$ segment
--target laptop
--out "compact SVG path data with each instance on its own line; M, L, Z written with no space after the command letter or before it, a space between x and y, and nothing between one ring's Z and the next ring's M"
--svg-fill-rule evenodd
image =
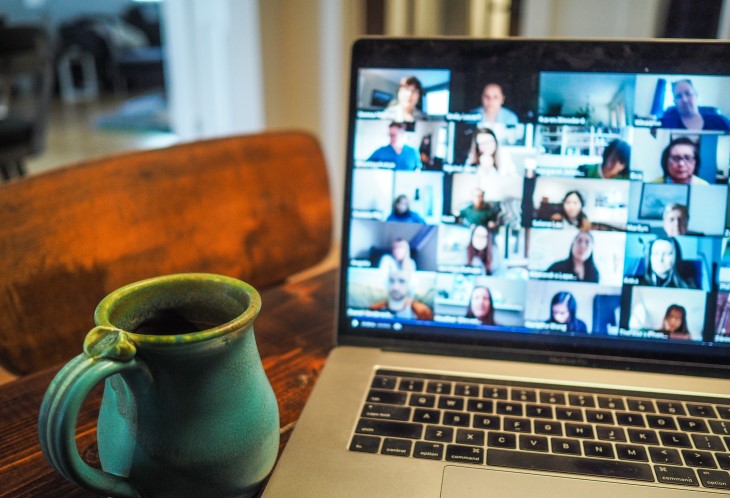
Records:
M475 497L479 496L644 497L729 496L730 490L730 221L728 198L730 143L730 43L675 41L408 39L367 38L353 44L337 341L263 495L268 496L370 496Z

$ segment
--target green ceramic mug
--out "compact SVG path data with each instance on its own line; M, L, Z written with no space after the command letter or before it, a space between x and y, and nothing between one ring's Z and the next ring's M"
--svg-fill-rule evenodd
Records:
M260 295L252 286L232 278L209 274L177 274L140 281L114 291L100 302L94 315L97 326L88 333L84 343L84 352L68 363L51 382L40 409L39 424L40 444L48 461L66 478L94 492L116 497L237 497L253 495L273 466L279 445L279 417L276 399L264 371L254 338L253 323L261 307ZM80 458L75 441L75 428L80 407L93 386L106 379L97 432L101 470L89 466Z

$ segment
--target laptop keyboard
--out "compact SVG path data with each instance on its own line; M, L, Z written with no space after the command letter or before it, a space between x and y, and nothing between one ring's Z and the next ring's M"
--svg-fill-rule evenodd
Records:
M380 369L376 371L349 445L351 451L510 468L585 475L687 486L730 490L730 398L722 401L688 396L674 397L636 392L581 388L418 373Z

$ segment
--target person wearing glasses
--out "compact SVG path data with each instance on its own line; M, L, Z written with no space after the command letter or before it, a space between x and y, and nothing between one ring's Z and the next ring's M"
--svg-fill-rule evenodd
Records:
M708 185L707 181L699 177L694 174L699 170L700 164L699 149L696 143L687 137L679 137L672 140L664 150L661 157L661 163L663 175L653 180L654 183L669 183L695 185Z

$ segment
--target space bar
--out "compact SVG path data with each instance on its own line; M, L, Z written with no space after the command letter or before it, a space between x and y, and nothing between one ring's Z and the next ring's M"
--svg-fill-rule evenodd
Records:
M596 476L636 480L654 482L654 477L650 466L646 464L620 461L570 457L544 453L520 452L495 449L487 449L487 465L524 469Z

